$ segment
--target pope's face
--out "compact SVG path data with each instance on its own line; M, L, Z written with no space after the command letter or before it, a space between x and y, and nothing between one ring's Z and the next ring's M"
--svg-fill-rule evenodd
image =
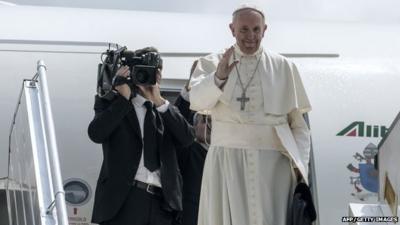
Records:
M242 52L246 54L251 54L255 53L258 49L267 27L264 22L263 18L261 14L253 10L245 10L247 11L240 12L234 19L230 26L231 32L232 30L232 35L236 38L236 42Z

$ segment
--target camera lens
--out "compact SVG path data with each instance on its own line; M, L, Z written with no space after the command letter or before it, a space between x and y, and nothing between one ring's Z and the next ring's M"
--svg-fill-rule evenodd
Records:
M139 83L147 83L147 80L149 76L148 75L146 72L147 71L142 70L138 70L136 74L136 78Z
M134 84L145 85L154 85L156 82L157 69L156 68L152 66L140 65L135 65L134 68L132 75L133 81Z

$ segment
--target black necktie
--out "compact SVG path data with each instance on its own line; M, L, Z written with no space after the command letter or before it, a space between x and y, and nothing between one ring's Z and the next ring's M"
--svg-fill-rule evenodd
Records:
M144 105L147 109L144 122L144 138L143 136L144 144L144 165L148 170L152 172L160 167L160 162L159 155L157 147L156 125L156 121L155 114L153 110L153 104L149 101L145 101Z

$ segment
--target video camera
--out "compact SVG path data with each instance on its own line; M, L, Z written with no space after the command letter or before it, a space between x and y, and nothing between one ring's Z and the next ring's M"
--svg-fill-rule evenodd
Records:
M149 86L154 85L156 81L157 70L162 68L162 60L160 54L154 51L150 51L142 53L144 51L129 51L125 46L116 50L108 50L101 55L102 63L98 67L98 73L97 92L100 97L111 100L116 94L112 91L115 86L125 83L128 84L134 91L136 85ZM116 75L117 70L122 66L128 66L130 70L130 75L126 78Z

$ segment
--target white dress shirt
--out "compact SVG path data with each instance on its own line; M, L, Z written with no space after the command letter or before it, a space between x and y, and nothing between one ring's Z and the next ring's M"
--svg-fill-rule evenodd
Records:
M150 172L144 165L144 157L143 153L144 149L142 148L141 158L139 164L137 172L134 179L145 183L154 185L160 187L162 187L161 183L160 174L160 170L158 169L153 172ZM146 108L143 104L148 100L138 94L135 98L132 99L132 102L135 109L139 124L142 138L143 137L144 135L144 121L147 109ZM167 111L169 103L166 99L164 104L158 107L157 108L158 111L162 113ZM143 143L143 139L142 139L142 143Z

